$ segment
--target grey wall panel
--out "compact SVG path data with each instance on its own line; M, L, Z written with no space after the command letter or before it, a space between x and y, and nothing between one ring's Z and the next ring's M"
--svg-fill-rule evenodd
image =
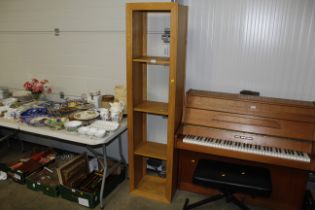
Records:
M187 88L223 91L230 92L238 92L243 89L248 89L260 91L262 95L304 100L315 100L315 0L183 0L185 4L189 5L189 22L187 52Z

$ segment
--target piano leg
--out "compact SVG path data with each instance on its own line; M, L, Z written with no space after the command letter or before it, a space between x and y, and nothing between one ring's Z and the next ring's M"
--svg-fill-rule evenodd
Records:
M308 172L301 170L271 165L259 164L254 162L232 159L221 157L200 153L190 151L180 150L179 155L178 187L180 189L194 192L209 195L213 195L219 192L215 190L201 187L192 183L192 176L199 159L205 158L215 160L230 162L239 164L252 165L268 168L270 171L272 182L272 192L271 196L267 198L261 197L253 197L243 194L236 194L240 199L244 198L247 203L277 210L301 210L308 177Z

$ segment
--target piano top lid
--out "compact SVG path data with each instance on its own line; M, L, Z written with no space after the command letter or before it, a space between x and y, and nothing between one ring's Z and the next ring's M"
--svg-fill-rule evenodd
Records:
M301 107L315 110L315 101L303 101L297 100L285 99L269 97L258 96L246 95L230 93L212 91L208 91L191 89L187 91L187 96L191 96L208 97L222 99L234 100L245 101L255 102L269 104L273 104L289 106Z

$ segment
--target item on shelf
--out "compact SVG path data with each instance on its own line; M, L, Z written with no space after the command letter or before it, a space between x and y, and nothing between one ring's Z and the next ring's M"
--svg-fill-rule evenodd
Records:
M161 177L165 177L166 175L166 165L165 161L158 159L152 158L148 158L147 163L147 169L153 172L157 175Z
M109 109L110 107L110 103L114 102L114 96L112 95L103 95L102 98L101 107L104 108Z
M80 121L68 121L64 123L64 126L67 131L73 132L78 130L78 129L82 124L82 122Z
M74 119L79 120L92 120L97 118L98 116L99 118L99 113L97 111L91 110L85 110L87 111L82 111L74 114L73 117Z

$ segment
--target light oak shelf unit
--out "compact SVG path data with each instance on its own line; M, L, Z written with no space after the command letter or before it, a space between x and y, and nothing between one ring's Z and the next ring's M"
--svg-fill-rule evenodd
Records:
M144 101L144 102L138 105L134 108L135 111L148 113L160 115L164 115L167 116L168 114L168 105L167 103L151 101Z
M161 195L165 195L166 193L166 189L165 187L166 183L166 179L164 179L159 177L147 175L144 175L139 183L137 187L132 193L146 198L164 202L166 203L170 202L164 197L159 196Z
M137 62L141 62L145 63L154 64L165 65L170 64L170 61L168 57L164 57L152 56L142 56L144 57L134 58L133 61Z
M167 160L167 149L166 144L162 144L153 142L144 142L143 144L139 145L139 147L135 149L135 154L140 155L145 157L149 157L163 160Z
M187 18L187 7L173 2L158 3L128 3L126 9L126 20L127 76L128 120L128 154L130 185L130 191L137 195L163 202L170 202L176 189L177 166L174 160L176 156L175 151L174 136L181 121L184 95L186 44ZM170 25L170 41L169 45L170 53L170 57L165 57L157 55L148 55L148 15L152 13L161 13L169 15ZM163 81L162 84L168 84L168 87L162 88L168 90L168 101L164 102L153 101L148 98L148 69L148 65L167 65L168 75L168 81ZM167 135L165 144L152 142L148 137L147 122L148 114L157 115L167 119ZM166 161L166 177L162 178L157 176L150 175L147 171L147 167L146 163L148 158L154 158ZM165 68L160 70L165 72ZM158 68L153 71L159 71Z

